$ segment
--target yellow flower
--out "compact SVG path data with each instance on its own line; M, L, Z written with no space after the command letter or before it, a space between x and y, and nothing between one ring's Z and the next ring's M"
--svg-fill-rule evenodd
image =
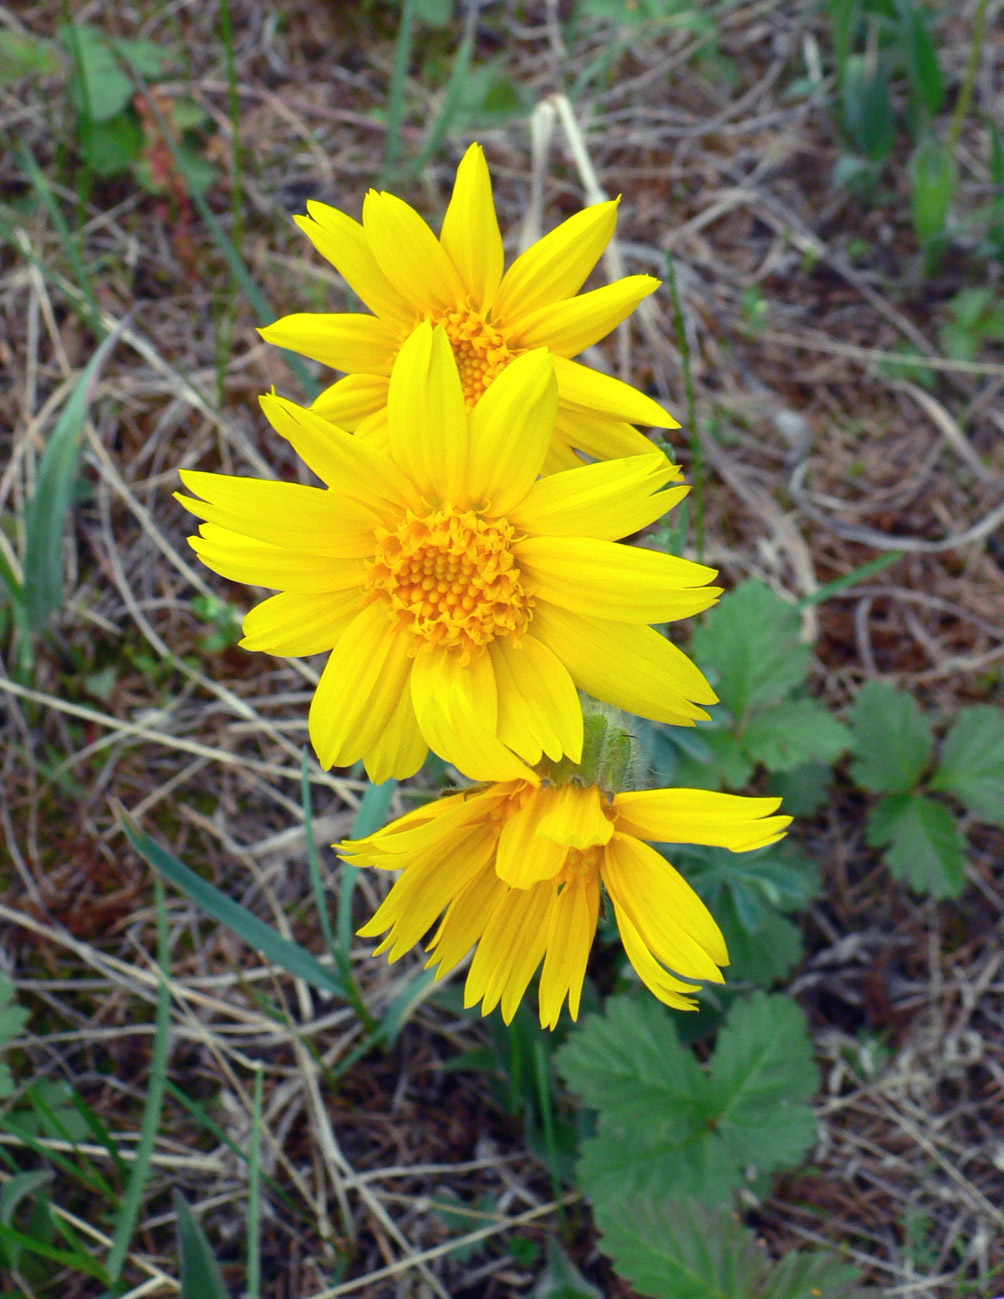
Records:
M472 779L517 779L544 754L579 758L583 722L576 689L651 719L690 725L716 697L697 668L650 624L692 615L715 602L714 570L676 557L614 543L651 523L688 491L683 485L657 492L680 473L661 453L585 465L537 481L553 427L556 397L551 359L542 348L516 359L469 412L446 333L425 324L403 346L389 388L388 448L386 453L275 395L261 399L265 414L327 488L182 470L183 483L199 499L177 498L205 523L190 543L207 565L224 576L280 591L251 610L243 623L245 648L296 657L331 650L309 713L310 736L322 766L346 766L361 758L374 781L414 774L430 747Z
M323 203L307 202L309 216L294 218L316 248L337 270L373 315L304 313L287 316L260 331L263 339L348 373L318 398L312 409L334 423L384 444L389 376L399 348L423 320L444 326L460 370L465 401L471 409L489 385L518 355L543 346L554 356L559 398L552 445L543 466L546 473L580 463L573 447L601 460L651 451L651 443L629 425L679 426L655 401L625 383L576 363L571 358L605 336L660 284L652 276L634 275L583 294L578 293L614 231L617 202L605 202L578 212L526 251L503 273L504 254L483 150L475 143L462 159L439 239L413 208L389 193L370 191L363 202L362 224Z
M358 932L365 937L388 933L376 950L396 960L426 934L445 911L426 949L439 979L476 946L465 987L464 1006L480 1003L484 1015L501 1002L502 1017L509 1023L541 961L539 1004L541 1024L553 1029L566 997L573 1020L577 1017L582 986L601 902L601 882L610 898L626 954L642 982L660 1000L673 1007L692 1010L696 982L721 982L728 955L722 934L704 904L674 868L645 841L710 845L743 852L777 841L792 818L772 815L781 803L778 798L748 798L694 789L668 789L607 795L594 785L541 786L535 779L506 782L459 793L413 811L368 838L336 845L351 864L404 871L372 919Z

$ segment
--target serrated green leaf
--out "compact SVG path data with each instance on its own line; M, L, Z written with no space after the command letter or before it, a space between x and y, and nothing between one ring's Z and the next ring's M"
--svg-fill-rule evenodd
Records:
M739 1227L729 1210L708 1209L694 1200L666 1199L655 1201L639 1197L625 1200L615 1195L597 1200L593 1210L602 1235L599 1247L612 1258L617 1270L639 1294L656 1299L758 1299L771 1293L763 1284L769 1265L752 1232Z
M758 995L732 1005L708 1071L701 1071L690 1052L681 1047L668 1012L654 1002L625 997L609 998L604 1016L588 1016L557 1055L558 1066L569 1084L599 1111L597 1134L583 1143L579 1169L580 1185L593 1198L639 1193L651 1196L687 1194L711 1204L726 1200L748 1174L763 1175L801 1155L816 1130L812 1113L802 1102L816 1080L810 1045L800 1010L786 998Z
M692 1054L680 1047L671 1020L663 1007L651 998L641 999L622 996L608 999L603 1016L590 1015L556 1054L556 1061L567 1082L581 1094L586 1104L610 1116L618 1116L623 1109L629 1115L640 1099L652 1106L665 1101L681 1109L691 1106L702 1090L702 1074ZM623 1050L625 1042L631 1043L630 1053Z
M851 775L858 785L875 793L904 794L913 788L928 764L932 750L931 726L913 697L885 683L869 681L860 692L851 711L851 718L855 759L851 766Z
M181 1193L175 1190L173 1198L177 1218L178 1240L181 1270L179 1299L229 1299L218 1265L202 1228Z
M815 1138L816 1120L806 1102L817 1089L819 1080L805 1019L797 1003L787 997L755 993L747 1002L735 1004L721 1029L711 1062L706 1113L737 1164L754 1164L761 1173L796 1165Z
M977 705L961 709L944 742L938 767L929 787L954 794L972 811L983 819L999 826L1004 826L1004 719L998 709L989 705Z
M849 746L850 736L849 730L823 707L810 699L784 701L753 716L744 732L743 739L752 756L771 771L789 771L808 762L834 763Z
M803 944L801 931L790 919L775 912L767 912L760 926L753 932L748 931L739 920L732 900L726 896L719 904L714 914L725 938L730 958L727 974L730 983L749 982L760 988L768 989L789 975L803 958Z
M929 798L918 795L899 795L879 801L869 815L867 837L872 846L888 845L883 857L895 877L906 881L917 891L936 898L956 897L964 890L965 882L963 846L955 820L947 809Z
M674 769L672 783L686 787L713 789L741 789L749 783L754 771L754 764L742 741L729 730L709 730L699 732L704 748L704 754L684 750L678 752Z
M821 763L810 763L786 772L777 772L772 775L768 785L770 793L781 797L784 811L796 817L811 816L824 804L829 796L832 774L831 766Z
M693 634L694 657L703 670L713 669L717 674L716 688L723 702L740 723L751 709L778 702L802 682L808 670L810 649L799 641L800 618L797 609L757 580L749 580L724 596Z
M856 1270L827 1252L789 1253L778 1263L773 1263L752 1232L725 1208L709 1209L692 1200L668 1198L655 1202L639 1198L613 1197L597 1202L593 1210L602 1234L599 1247L613 1259L616 1269L640 1295L655 1299L869 1299L879 1293L860 1287Z

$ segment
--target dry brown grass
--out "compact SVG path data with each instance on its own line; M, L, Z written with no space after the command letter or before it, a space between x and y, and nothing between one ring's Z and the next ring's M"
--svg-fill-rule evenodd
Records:
M823 30L814 6L758 0L731 9L719 26L719 53L734 62L735 85L717 79L690 33L668 29L618 58L575 105L581 150L560 125L535 161L524 119L482 129L507 242L578 208L592 185L622 196L616 253L627 269L661 274L672 251L690 340L706 479L708 555L732 585L751 573L798 597L892 546L908 552L896 565L807 614L822 695L839 707L872 675L907 685L944 718L962 702L1001 700L1004 606L1001 541L1003 354L987 348L972 367L944 361L933 393L883 373L881 362L903 344L933 358L947 299L973 277L972 263L953 253L932 279L917 271L900 173L895 199L866 209L828 183L837 145L824 79L809 96L787 96L789 83L818 69ZM250 595L199 568L185 545L186 521L171 499L178 465L295 477L303 471L267 433L254 396L268 386L302 397L281 356L258 341L253 314L189 203L149 195L127 177L96 183L76 233L106 328L130 317L95 395L69 552L68 597L27 688L2 673L3 958L33 1015L18 1070L71 1081L128 1152L142 1107L157 986L149 872L125 847L110 807L119 798L174 852L266 919L321 951L305 861L298 779L316 664L204 649L196 593L247 607ZM266 1195L261 1228L265 1292L276 1297L527 1294L533 1278L500 1245L515 1231L539 1241L557 1219L551 1184L480 1075L443 1068L483 1039L477 1026L437 1005L416 1004L398 1044L330 1077L362 1033L351 1012L261 968L258 958L171 893L172 1076L239 1148L247 1143L254 1069L265 1070L262 1165L288 1198ZM814 1239L841 1246L890 1295L980 1296L1004 1267L1004 1057L1001 835L982 827L970 836L969 891L957 905L921 903L890 881L864 840L861 800L848 785L800 835L825 868L825 898L806 919L810 955L791 989L809 1013L824 1074L820 1144L807 1171L784 1182L753 1219L777 1251ZM307 251L288 218L310 195L355 213L379 169L394 23L386 7L292 6L288 14L234 0L245 261L277 313L345 304L339 279ZM0 509L18 520L55 413L95 345L60 235L25 185L14 144L31 150L66 216L75 213L70 113L55 82L0 88L0 185L21 246L0 252L0 402L11 455L0 471ZM135 1296L176 1291L170 1187L183 1189L239 1278L247 1167L169 1097L154 1157L154 1174L127 1271ZM145 35L186 51L163 95L193 97L211 117L202 146L218 172L207 197L228 230L234 159L215 6L135 7L96 0L82 17L117 35ZM583 22L567 48L563 6L502 3L483 5L478 55L501 54L531 102L543 100L604 51L607 29ZM590 359L645 385L682 413L683 387L668 292ZM316 840L323 847L350 827L360 780L312 770ZM413 979L417 960L388 968L359 944L355 972L377 1013ZM433 218L442 210L463 139L454 137L407 196ZM458 1234L430 1204L449 1190L465 1205L490 1204L471 1256L450 1255ZM402 153L417 153L436 90L418 76L411 84ZM596 1254L583 1206L569 1209L576 1256L613 1295L618 1286ZM985 131L964 131L962 202L986 187ZM0 10L5 27L52 33L57 7L28 3ZM68 1183L54 1201L98 1245L104 1237L82 1192ZM939 28L950 78L964 65L968 25L962 14ZM998 114L991 49L976 87L976 113ZM92 1282L65 1275L44 1294L97 1295ZM752 285L765 305L759 326L747 319ZM322 861L333 894L338 870L330 851ZM852 240L867 240L872 252L854 263ZM349 1281L331 1282L350 1255Z

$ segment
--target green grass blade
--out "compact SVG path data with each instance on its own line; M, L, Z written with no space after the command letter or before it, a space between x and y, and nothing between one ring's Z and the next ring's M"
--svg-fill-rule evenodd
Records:
M83 1274L97 1278L103 1284L107 1284L107 1276L104 1268L88 1254L72 1252L47 1245L31 1236L0 1222L0 1242L19 1247L24 1251L60 1264Z
M187 1203L178 1191L174 1192L174 1206L178 1221L178 1240L181 1265L180 1292L179 1299L229 1299L227 1294L218 1265L201 1226L195 1218Z
M796 602L798 609L823 602L834 595L859 583L890 566L902 558L906 552L901 550L893 550L872 559L851 572L829 582Z
M233 931L249 946L258 951L271 963L324 992L347 996L346 988L338 973L322 964L304 948L286 939L244 907L237 903L187 867L138 827L122 808L120 814L123 831L131 846L157 871L174 884L212 918Z
M380 184L385 186L392 178L400 149L400 136L404 113L405 90L412 43L415 13L415 0L402 0L392 74L387 103L383 166L381 171Z
M20 163L28 177L57 234L87 307L90 327L100 335L99 313L91 279L81 256L79 238L74 237L57 204L45 176L30 153L25 150L19 152Z
M260 1145L262 1110L263 1070L260 1065L255 1071L253 1098L253 1110L249 1145L248 1220L246 1285L247 1299L259 1299L261 1275L260 1256Z
M175 167L185 182L189 196L227 264L235 283L248 300L261 324L270 323L276 315L246 266L235 244L220 224L205 198L182 150L178 148L168 124L143 79L132 64L127 63L128 70L138 88L145 96L152 115L156 121L163 140L170 152ZM300 356L285 349L280 349L307 397L312 401L320 390Z
M63 586L62 541L67 515L71 505L83 430L93 389L100 369L125 325L124 320L101 344L78 379L50 437L40 464L34 492L25 512L26 537L22 587L25 620L29 631L37 635L61 603Z
M149 1176L153 1149L161 1117L170 1039L170 953L162 879L158 875L154 880L157 923L157 956L161 979L158 989L155 1032L149 1080L138 1143L130 1176L116 1220L112 1244L107 1263L107 1270L113 1283L119 1279L138 1216L141 1199Z
M353 823L352 838L357 839L373 833L382 827L385 822L397 784L396 780L391 779L378 785L369 784L364 793ZM339 894L337 924L339 949L345 952L349 950L353 931L352 910L352 900L358 868L343 862L341 884Z
M468 30L464 35L457 52L440 108L417 159L409 168L409 176L420 172L438 150L461 101L465 87L465 83L474 47L474 34Z

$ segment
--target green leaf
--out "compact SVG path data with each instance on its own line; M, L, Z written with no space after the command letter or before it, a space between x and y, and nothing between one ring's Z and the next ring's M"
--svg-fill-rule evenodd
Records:
M218 1265L202 1228L181 1193L175 1190L173 1198L178 1227L178 1241L181 1266L180 1290L179 1299L229 1299Z
M34 493L25 510L25 544L23 592L24 614L29 632L36 634L44 627L49 617L60 605L62 598L63 570L61 550L63 534L72 499L82 436L91 396L99 371L125 325L124 321L101 344L76 382L45 448L37 475Z
M783 810L796 817L811 816L824 804L829 796L832 774L830 765L821 763L810 763L790 771L774 773L768 783L770 793L781 797Z
M452 14L453 0L415 0L415 17L430 26L441 27L448 25Z
M337 972L323 965L309 952L299 945L286 939L252 913L191 870L149 836L142 832L123 809L121 813L122 829L132 847L152 866L178 887L212 918L233 931L250 947L260 952L267 960L324 992L346 996L346 990Z
M945 231L948 214L955 193L956 169L952 153L932 133L926 133L910 154L908 165L911 193L911 208L914 230L919 243L924 246L940 239Z
M801 931L790 919L775 912L766 911L760 925L752 933L741 923L732 898L724 897L714 913L727 945L730 961L727 973L730 984L745 981L766 989L786 978L802 959L804 949Z
M905 793L912 789L927 766L932 752L931 725L912 696L884 683L869 681L859 693L851 711L854 759L850 773L858 785L874 793Z
M930 785L931 789L948 792L956 796L973 812L986 821L1004 827L1004 718L995 706L977 705L961 709L943 744L939 766Z
M531 1299L604 1299L600 1290L586 1280L558 1243L554 1236L547 1236L547 1264L531 1294Z
M668 1198L653 1202L647 1199L614 1197L595 1204L595 1215L602 1234L600 1246L638 1294L655 1299L861 1299L877 1293L859 1287L856 1269L845 1265L835 1256L825 1252L789 1253L778 1263L772 1262L752 1231L741 1225L733 1213L724 1208L709 1209L692 1200Z
M754 578L724 596L693 635L694 656L703 670L712 669L717 673L717 692L738 722L743 720L750 709L776 703L802 682L808 670L810 649L799 642L800 618L797 609Z
M138 120L131 112L125 111L106 121L81 121L77 136L80 152L96 175L104 177L112 176L127 170L140 155L143 145L143 132Z
M866 55L854 54L847 58L841 85L843 124L849 139L859 152L876 163L888 157L894 141L895 128L885 71L880 61Z
M954 818L946 808L927 797L916 795L898 795L880 801L869 814L867 836L871 846L888 845L884 859L895 877L906 880L916 891L937 898L957 897L965 887L963 846Z
M931 117L937 113L944 99L944 87L935 47L928 29L923 10L908 0L897 0L900 23L900 45L913 97Z
M588 1016L557 1055L558 1066L570 1086L598 1111L597 1134L583 1143L578 1176L584 1191L596 1199L635 1193L647 1195L687 1194L709 1203L722 1202L749 1176L761 1176L798 1161L813 1138L816 1120L803 1102L817 1085L811 1046L801 1012L790 999L757 994L731 1008L708 1070L701 1070L691 1052L680 1046L670 1014L656 1002L627 996L608 999L604 1016Z
M808 698L783 702L755 715L746 727L743 738L752 756L771 771L789 771L808 762L834 763L849 746L850 734L846 727L815 701Z
M712 789L726 788L739 789L748 784L754 772L754 764L741 740L727 730L703 730L694 733L702 740L703 752L683 750L677 753L672 782L681 786Z
M0 32L0 88L30 76L34 78L53 75L59 72L64 63L59 53L51 40L28 33L5 30Z
M133 85L129 77L118 65L114 51L102 33L96 28L83 24L65 23L59 29L59 40L70 55L73 72L69 86L70 99L81 118L94 122L104 122L116 116L129 104L133 94Z

